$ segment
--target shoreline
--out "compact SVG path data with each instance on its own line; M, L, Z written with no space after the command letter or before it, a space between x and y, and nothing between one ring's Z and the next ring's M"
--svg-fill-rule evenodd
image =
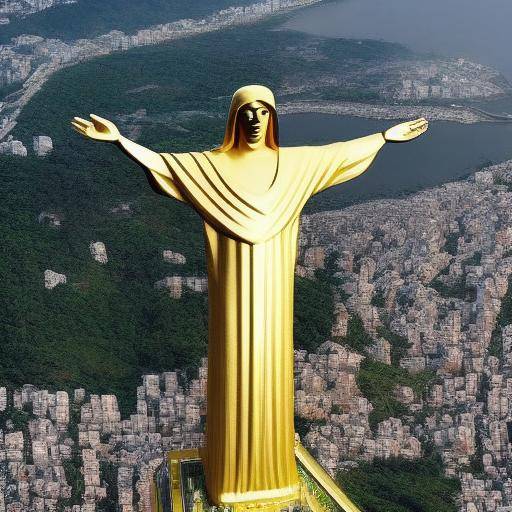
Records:
M461 106L448 107L432 105L385 105L353 102L335 101L317 101L306 100L285 102L278 106L278 113L282 115L304 113L316 113L384 120L404 120L425 117L430 121L440 121L455 122L463 124L473 124L482 122L495 123L503 123L512 122L512 119L496 119L493 115L471 107Z

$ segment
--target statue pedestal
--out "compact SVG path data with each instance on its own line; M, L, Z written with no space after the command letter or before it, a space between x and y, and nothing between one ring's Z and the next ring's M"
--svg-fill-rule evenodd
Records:
M211 505L208 501L202 464L199 450L195 449L169 452L166 461L156 473L153 485L152 512L279 512L284 510L291 512L298 512L305 509L315 512L361 512L341 490L336 483L324 469L317 463L301 444L297 444L295 451L301 484L299 493L293 498L281 503L247 503L222 507Z

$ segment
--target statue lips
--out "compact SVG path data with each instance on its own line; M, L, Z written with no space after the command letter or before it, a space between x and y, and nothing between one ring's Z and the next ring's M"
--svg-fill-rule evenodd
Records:
M254 127L250 129L249 136L248 135L249 142L258 142L261 138L262 135L260 127Z

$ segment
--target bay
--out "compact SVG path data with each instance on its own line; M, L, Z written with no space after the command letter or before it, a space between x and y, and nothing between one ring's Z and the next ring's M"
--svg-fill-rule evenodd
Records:
M316 35L335 37L383 40L402 44L417 52L427 53L432 52L443 56L464 57L494 67L503 73L508 79L512 79L512 59L509 54L512 43L512 32L509 27L512 16L512 2L508 0L430 0L426 2L406 0L344 0L326 3L298 12L283 27Z
M432 122L428 132L414 141L403 144L388 143L381 151L368 171L356 179L332 188L313 198L308 205L308 211L336 209L355 203L377 198L402 196L420 190L463 178L490 162L498 163L512 158L512 123L480 123L467 125L450 122ZM396 122L314 113L280 115L281 145L286 146L327 144L338 141L348 140L383 131Z

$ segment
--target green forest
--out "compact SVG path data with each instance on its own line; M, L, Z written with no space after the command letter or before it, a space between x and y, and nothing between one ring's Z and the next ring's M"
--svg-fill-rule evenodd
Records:
M338 471L337 480L343 489L364 512L457 512L456 496L460 491L460 484L457 480L445 477L442 462L439 456L430 454L419 461L406 461L401 459L377 460L372 463L360 463L357 468L346 471Z
M9 24L1 27L0 36L0 44L7 44L11 38L21 34L33 34L48 38L57 38L63 40L70 40L95 37L113 30L120 30L130 34L152 25L167 23L186 18L203 18L216 11L227 8L233 5L232 0L203 0L199 2L192 2L188 0L139 0L134 2L123 0L80 0L79 2L62 4L22 18L13 18ZM247 5L254 2L250 0L238 0L237 5Z

